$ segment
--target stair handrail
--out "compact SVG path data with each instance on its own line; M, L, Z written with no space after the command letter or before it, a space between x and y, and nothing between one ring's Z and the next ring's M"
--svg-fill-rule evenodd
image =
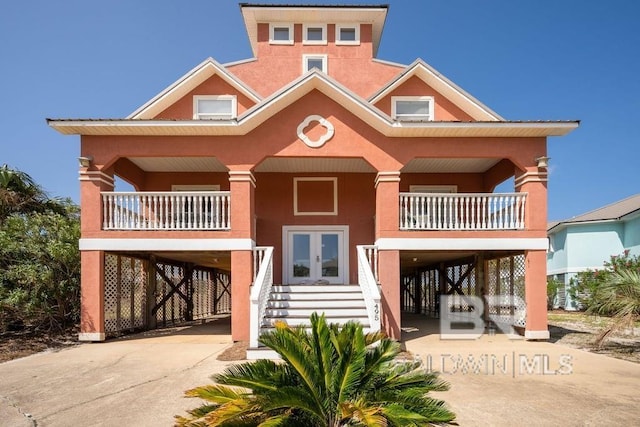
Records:
M370 245L357 245L358 271L358 282L363 294L371 332L375 332L380 331L381 327L380 314L381 298L377 280L374 271L377 271L377 265L372 264L377 262L377 247ZM366 254L376 254L370 258Z
M256 247L253 252L254 260L254 264L256 268L255 278L250 291L250 299L251 303L250 310L250 348L257 348L260 330L264 318L269 297L271 293L273 285L273 253L274 247Z

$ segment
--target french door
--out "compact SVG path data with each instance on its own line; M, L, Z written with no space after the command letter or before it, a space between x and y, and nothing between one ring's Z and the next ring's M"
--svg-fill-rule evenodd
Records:
M322 280L334 284L343 284L347 276L346 271L346 251L345 230L339 229L309 229L305 230L289 229L284 232L283 238L285 245L285 276L289 284L313 283Z

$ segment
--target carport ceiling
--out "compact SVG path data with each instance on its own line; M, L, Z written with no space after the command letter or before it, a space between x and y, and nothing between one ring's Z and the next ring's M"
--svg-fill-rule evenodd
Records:
M223 270L230 271L231 267L231 259L230 252L216 251L165 251L161 252L155 252L152 254L158 258L182 262L192 263L201 266L221 269Z

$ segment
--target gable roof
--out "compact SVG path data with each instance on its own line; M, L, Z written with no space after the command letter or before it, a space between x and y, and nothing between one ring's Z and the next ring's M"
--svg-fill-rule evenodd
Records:
M300 77L247 110L235 119L225 120L187 120L130 118L122 119L47 119L49 125L64 134L99 135L245 135L271 117L315 89L335 101L382 134L389 137L525 137L560 136L568 133L578 126L579 121L538 121L532 122L514 121L430 122L398 122L321 71L315 69Z
M552 222L548 224L548 231L550 231L558 226L579 223L622 220L626 217L635 213L640 213L640 193L624 199L588 212L571 218L567 220L563 221Z
M373 55L374 57L377 53L389 5L385 4L377 5L327 5L299 4L262 4L240 3L241 11L254 57L257 53L257 24L273 22L308 23L338 23L357 24L361 23L372 24L373 34L372 32Z
M421 59L416 59L414 62L368 99L373 104L374 104L392 92L397 88L414 76L419 78L476 120L481 121L505 121L505 119L492 110L451 81Z
M261 100L261 97L244 83L227 70L226 68L210 57L188 72L149 101L128 116L127 119L151 119L164 110L183 97L192 90L211 77L217 75L245 96L257 103Z

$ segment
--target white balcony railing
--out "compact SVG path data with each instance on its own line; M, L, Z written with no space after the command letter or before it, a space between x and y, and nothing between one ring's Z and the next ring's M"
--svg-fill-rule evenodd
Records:
M525 206L527 193L461 193L453 194L431 193L400 193L400 230L519 230L525 228Z
M102 192L103 212L103 230L230 230L230 191L217 191L215 192Z

